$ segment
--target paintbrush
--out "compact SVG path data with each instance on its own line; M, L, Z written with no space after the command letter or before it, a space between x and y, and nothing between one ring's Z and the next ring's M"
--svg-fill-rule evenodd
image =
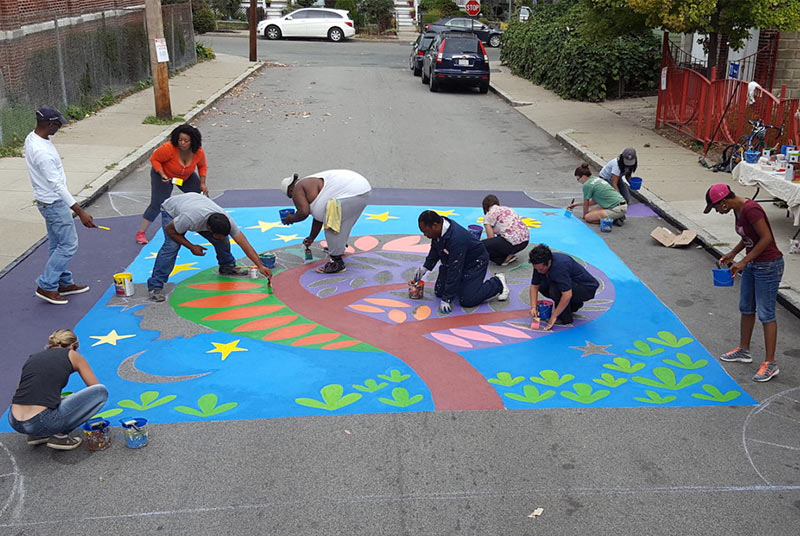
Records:
M137 421L134 419L133 419L123 422L124 425L135 429L137 432L141 432L141 430L137 425Z
M98 226L100 225L96 226L98 229L107 230L105 231L110 231L110 228L105 226Z
M530 325L531 329L535 330L539 330L540 328L540 321L539 317L533 317Z

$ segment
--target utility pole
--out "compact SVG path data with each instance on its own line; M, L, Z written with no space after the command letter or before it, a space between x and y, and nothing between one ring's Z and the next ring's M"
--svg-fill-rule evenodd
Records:
M257 20L258 0L250 0L249 17L249 61L253 62L257 61L257 37L256 32Z
M168 67L169 59L164 35L161 4L161 0L145 0L145 11L147 34L149 43L150 59L155 101L156 116L161 119L171 119L172 117L169 88Z

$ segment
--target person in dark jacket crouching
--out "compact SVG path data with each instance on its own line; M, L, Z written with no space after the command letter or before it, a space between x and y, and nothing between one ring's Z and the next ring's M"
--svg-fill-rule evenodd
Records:
M46 443L48 447L60 450L72 450L80 445L81 438L68 436L70 432L100 411L107 401L108 392L105 386L99 383L87 360L77 352L79 340L71 330L59 329L51 334L44 351L31 355L23 366L18 388L13 398L8 417L10 426L19 433L28 434L27 441L31 446ZM79 373L87 387L62 399L61 394L71 374L75 371Z
M432 241L430 251L423 265L417 269L414 280L419 280L439 262L441 263L434 289L434 294L441 299L439 313L448 314L452 311L452 301L457 298L462 307L473 307L495 296L501 301L508 300L509 290L502 273L485 280L489 259L487 251L482 242L457 223L431 210L426 210L419 215L418 224L421 232Z

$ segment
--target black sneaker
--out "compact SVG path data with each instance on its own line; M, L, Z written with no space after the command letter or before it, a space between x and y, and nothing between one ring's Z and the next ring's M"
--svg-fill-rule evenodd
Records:
M27 435L27 444L33 446L41 444L48 442L49 438L48 436L41 436Z
M163 293L163 289L149 289L148 292L150 300L156 302L165 302L165 297Z
M342 259L336 259L328 262L323 266L319 267L316 271L319 273L330 274L346 271L346 267Z
M219 274L224 275L245 276L249 275L249 269L245 267L233 266L219 266Z
M78 447L82 442L81 438L77 437L69 437L71 436L59 437L53 436L48 439L47 444L48 447L58 450L72 450Z
M621 227L624 225L625 217L625 216L620 217L620 218L613 220L613 225Z

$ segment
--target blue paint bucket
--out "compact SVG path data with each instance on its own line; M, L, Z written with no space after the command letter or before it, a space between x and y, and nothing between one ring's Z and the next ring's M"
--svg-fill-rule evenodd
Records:
M480 240L483 231L483 227L479 225L468 225L468 230L476 239Z
M728 268L717 268L712 270L713 274L713 278L714 286L728 287L734 284L733 278Z
M258 256L260 260L264 266L271 269L275 267L276 257L274 254L268 253L263 253Z
M293 208L287 208L285 209L280 209L279 211L281 222L284 223L287 216L295 213L295 209Z
M781 154L789 156L788 155L788 151L793 150L795 150L795 146L791 145L782 145L781 148Z
M97 451L104 450L110 447L111 443L110 421L100 418L96 418L88 421L81 427L85 437L89 451Z
M125 418L120 420L127 447L133 449L142 448L148 444L148 431L146 427L148 422L145 418Z
M550 318L552 313L553 307L553 302L549 300L538 300L537 303L537 307L539 318L541 322L547 322Z
M613 220L608 218L602 218L600 221L600 228L601 232L608 233L612 231Z
M759 158L761 154L759 151L745 151L744 155L746 163L750 163L752 164L757 163Z
M631 177L628 182L629 182L630 188L632 190L638 190L641 188L643 180L641 177Z

